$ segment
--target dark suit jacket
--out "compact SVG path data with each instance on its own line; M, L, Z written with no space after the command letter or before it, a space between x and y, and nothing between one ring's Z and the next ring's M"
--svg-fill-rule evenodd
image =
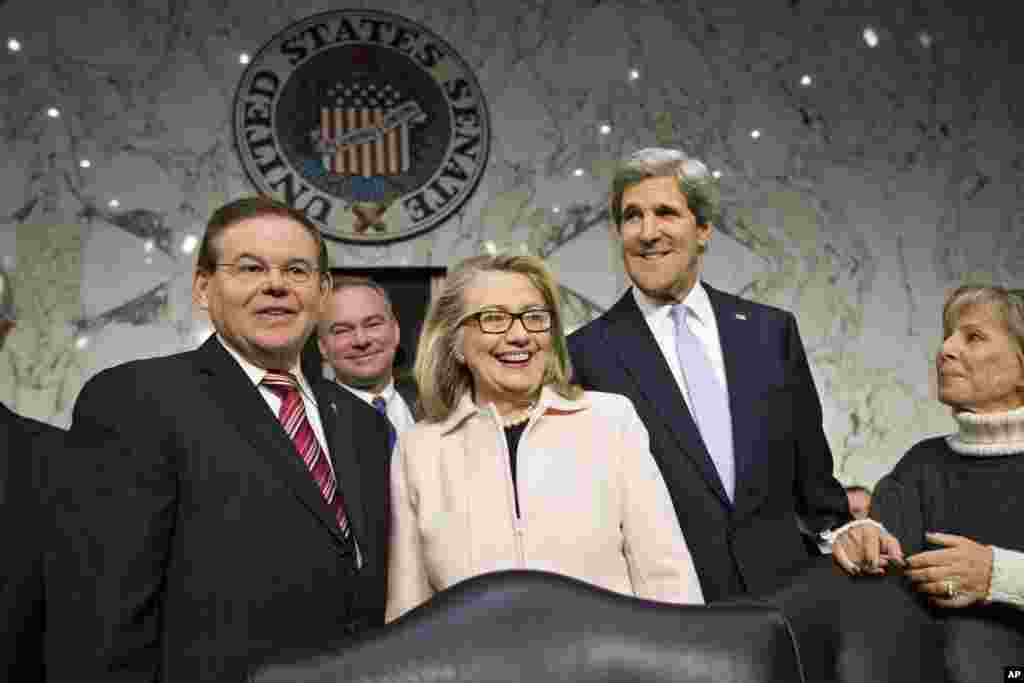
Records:
M729 500L669 367L630 291L625 294L610 310L569 337L568 343L577 382L590 389L623 394L631 398L649 433L652 453L661 468L708 602L746 593L761 594L777 588L810 557L796 522L798 513L811 531L820 531L850 518L843 488L834 478L832 456L822 428L822 411L793 314L723 293L705 285L717 320L728 384L737 475L734 505Z
M0 537L4 546L0 551L0 681L44 681L43 633L45 624L43 567L42 559L48 524L45 495L48 468L52 460L58 460L63 444L63 431L49 425L18 416L0 403Z
M347 513L365 563L356 573L333 516L279 422L243 370L214 336L197 350L168 357L132 362L100 373L85 385L76 403L70 439L77 449L78 481L66 483L57 511L68 521L54 561L55 591L63 598L51 621L61 624L52 649L62 653L59 680L164 681L186 683L241 680L244 671L267 654L314 647L363 626L383 623L388 535L387 425L374 409L326 381L310 377Z
M419 398L418 387L414 379L410 377L395 378L395 389L406 403L416 421L420 421L423 417L423 413Z

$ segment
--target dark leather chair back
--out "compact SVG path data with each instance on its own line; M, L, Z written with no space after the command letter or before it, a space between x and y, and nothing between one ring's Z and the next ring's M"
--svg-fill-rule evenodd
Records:
M627 681L631 683L804 683L793 634L779 611L769 606L681 606L642 600L610 592L564 576L542 572L508 571L479 576L456 585L384 628L338 646L334 652L283 653L252 676L254 683L293 683L429 681L440 683L512 682L537 683L607 683Z
M1011 665L1024 665L1024 617L1019 610L1007 605L993 604L958 610L935 610L936 618L942 627L944 638L944 660L949 683L970 683L974 681L1004 680L1004 667Z

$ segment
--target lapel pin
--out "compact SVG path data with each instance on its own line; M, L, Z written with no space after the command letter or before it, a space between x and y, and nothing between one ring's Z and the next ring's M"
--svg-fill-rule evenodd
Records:
M735 315L736 319L741 320L747 320L747 315L743 313L736 313Z

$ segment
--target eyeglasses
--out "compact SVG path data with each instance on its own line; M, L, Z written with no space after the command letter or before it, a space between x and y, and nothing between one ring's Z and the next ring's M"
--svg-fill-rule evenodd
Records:
M551 329L553 320L553 312L546 309L531 309L515 314L501 310L484 310L469 315L464 320L475 319L482 332L490 334L504 334L512 327L514 320L520 320L526 331L538 333L547 331Z
M310 283L320 269L304 261L297 261L280 266L275 266L252 260L242 259L232 263L216 263L214 268L224 268L230 275L246 284L256 285L270 277L271 270L278 270L284 280L294 285L305 285Z

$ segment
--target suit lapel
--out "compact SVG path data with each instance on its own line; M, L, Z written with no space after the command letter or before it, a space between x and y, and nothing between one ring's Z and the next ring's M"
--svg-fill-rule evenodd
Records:
M421 408L418 397L417 387L413 379L396 379L395 386L396 390L405 402L415 421L420 421L423 417Z
M320 380L311 384L316 396L320 415L338 484L338 489L343 501L352 532L359 543L366 556L373 556L369 545L372 540L367 532L367 521L358 448L354 436L358 432L353 420L352 411L343 409L336 397L331 395L330 391L324 388Z
M634 381L637 391L653 407L665 426L678 442L683 453L692 459L708 484L726 505L730 504L717 472L673 375L650 329L638 308L631 292L627 292L608 312L607 347L615 350L622 366Z
M714 289L704 283L715 314L726 373L732 422L734 454L736 473L735 507L739 513L755 506L765 488L752 486L753 482L763 481L762 476L770 477L771 473L761 471L770 464L768 458L755 458L762 440L763 410L763 388L761 380L761 352L759 347L757 323L743 300Z
M280 480L285 482L299 499L335 538L339 542L343 541L336 520L320 494L306 465L298 456L292 442L262 396L239 365L215 337L211 336L196 352L203 389L221 409L223 418L248 441Z

